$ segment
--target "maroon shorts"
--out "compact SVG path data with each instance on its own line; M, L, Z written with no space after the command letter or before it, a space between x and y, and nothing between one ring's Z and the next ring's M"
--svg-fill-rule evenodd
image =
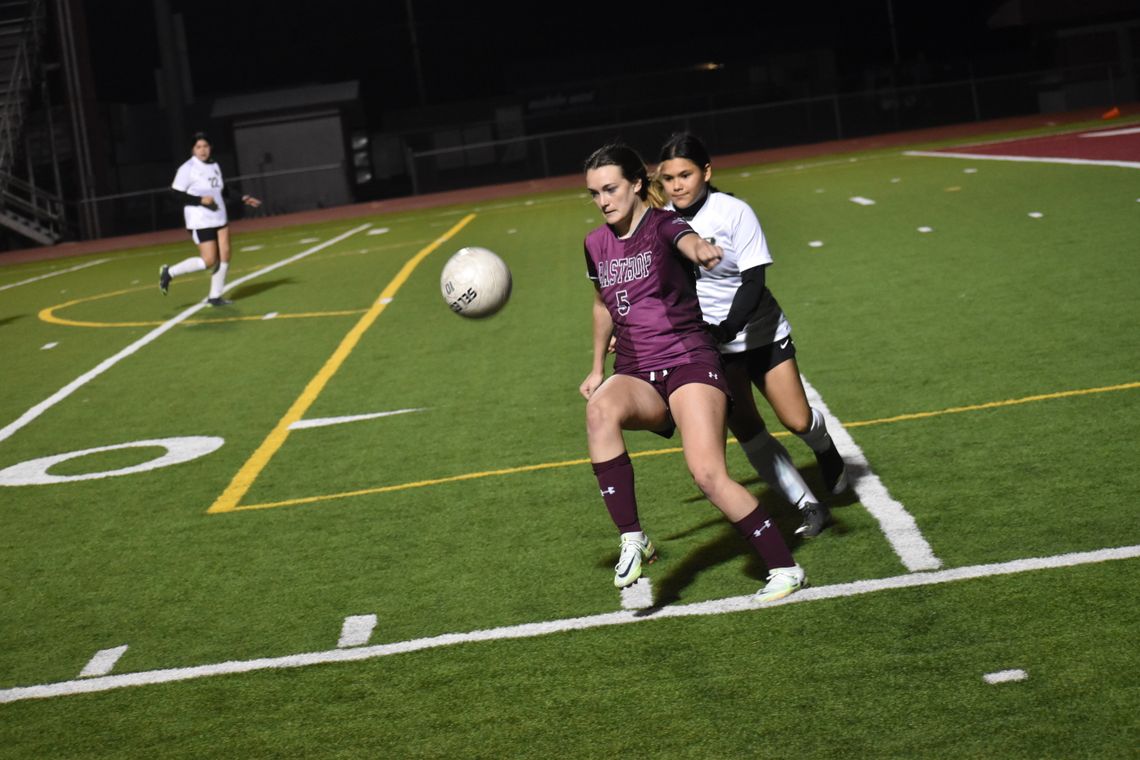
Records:
M693 362L675 367L645 372L619 373L645 380L656 390L669 409L669 399L673 392L685 385L692 383L700 383L712 386L724 393L731 408L732 398L725 379L723 368L718 358L705 359L702 357ZM668 411L668 421L665 427L654 432L666 438L671 438L677 427Z

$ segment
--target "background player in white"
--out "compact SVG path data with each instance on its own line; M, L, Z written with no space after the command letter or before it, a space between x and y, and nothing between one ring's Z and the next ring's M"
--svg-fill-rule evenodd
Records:
M752 546L769 569L768 584L756 595L761 602L782 598L804 585L804 571L795 562L776 525L752 494L728 475L725 460L725 417L729 398L720 355L704 324L694 285L694 264L708 268L720 261L721 251L703 240L676 213L647 206L649 181L644 163L635 151L625 145L607 145L594 152L585 163L587 189L606 222L585 237L586 272L594 284L592 368L579 389L585 399L589 454L601 494L622 541L613 584L620 589L640 578L642 564L655 558L654 546L641 529L635 495L633 467L624 442L623 430L651 430L667 437L679 428L686 465L698 487ZM606 379L605 363L611 335L616 338L614 373Z
M230 255L230 242L225 199L227 192L220 167L211 157L211 144L204 133L198 132L193 137L192 156L180 166L172 184L172 190L184 208L185 225L199 250L199 256L188 258L172 266L163 265L160 269L159 289L165 296L172 280L176 277L210 268L213 272L207 301L213 306L222 306L231 302L222 298ZM255 208L261 205L261 201L250 195L243 195L240 202Z
M760 223L748 204L711 186L712 169L708 150L698 138L685 132L673 135L662 147L656 174L668 200L666 208L677 210L701 236L721 247L725 256L715 269L700 272L696 286L705 320L719 345L734 403L727 423L759 475L801 511L802 524L795 532L806 537L816 536L831 521L827 508L812 492L795 467L786 449L768 432L756 406L751 385L761 390L783 425L807 443L817 458L826 487L835 495L847 488L846 466L827 432L822 413L810 407L801 381L788 319L765 284L765 268L773 262Z

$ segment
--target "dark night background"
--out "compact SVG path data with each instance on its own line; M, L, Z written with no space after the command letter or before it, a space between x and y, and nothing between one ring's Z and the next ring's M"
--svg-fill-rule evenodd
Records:
M355 79L365 82L380 107L418 104L408 9L413 12L427 104L532 91L554 85L609 78L634 72L662 72L708 61L739 64L810 49L833 49L842 80L854 85L868 66L889 66L899 64L925 61L932 69L961 70L971 62L981 74L1048 64L1029 27L986 25L1009 0L963 0L945 5L903 0L848 0L844 2L672 2L607 4L511 2L480 4L425 0L374 2L234 2L170 0L170 10L183 15L196 96L213 96L270 88ZM156 98L153 69L159 65L153 6L137 3L101 3L87 15L99 100L106 102L142 102ZM1014 7L1034 6L1027 16L1058 23L1126 15L1131 3L1115 1L1014 3Z
M174 168L189 154L189 134L206 128L226 176L255 178L269 199L260 213L269 214L574 173L587 151L613 136L655 146L682 119L720 154L1025 115L1114 106L1136 101L1140 64L1140 2L1132 0L968 0L938 4L913 0L848 0L841 2L677 2L595 4L535 2L460 3L431 0L325 3L294 0L13 0L0 5L0 27L25 24L24 9L40 8L42 40L22 91L8 94L27 103L19 142L8 148L23 197L7 197L8 209L22 218L0 219L0 250L23 245L163 229L177 216L162 197Z

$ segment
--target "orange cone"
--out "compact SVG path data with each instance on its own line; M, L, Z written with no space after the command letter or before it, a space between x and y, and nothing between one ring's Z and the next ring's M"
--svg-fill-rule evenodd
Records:
M1118 118L1121 112L1118 107L1114 106L1103 114L1101 118L1106 120L1111 119Z

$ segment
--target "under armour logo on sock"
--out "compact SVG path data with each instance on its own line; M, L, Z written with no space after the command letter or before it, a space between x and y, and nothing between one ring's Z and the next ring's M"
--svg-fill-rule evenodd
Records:
M765 522L757 529L752 533L753 537L760 537L764 530L771 527L771 520L765 520Z
M612 495L616 494L616 489L612 486L605 488L600 491L602 496L608 495Z

